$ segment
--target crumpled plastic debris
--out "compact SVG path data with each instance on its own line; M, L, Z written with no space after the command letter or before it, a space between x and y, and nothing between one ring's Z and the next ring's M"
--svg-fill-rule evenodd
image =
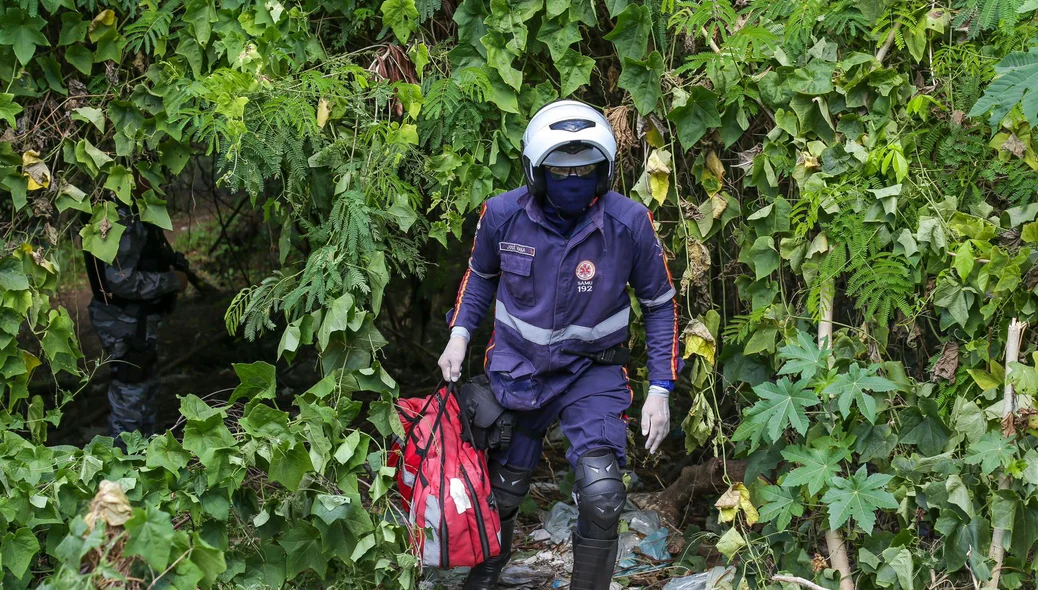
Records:
M717 566L705 572L699 573L684 577L671 579L664 587L663 590L718 590L732 588L731 574L734 572L734 568L726 568L721 566Z
M635 510L637 511L626 512L622 514L621 518L627 522L630 529L646 536L650 535L660 528L661 524L661 520L659 515L656 511L648 510Z
M565 542L571 539L572 531L577 521L578 512L576 507L565 503L559 502L552 507L547 520L544 525L544 529L550 534L552 542L556 544Z
M642 554L656 561L663 561L671 559L671 555L667 549L667 543L669 532L666 528L662 527L644 538L638 546L638 551Z
M551 534L547 530L543 528L539 528L531 532L529 536L532 541L537 542L542 542L547 541L551 539Z
M617 570L623 570L637 566L637 557L634 552L641 540L639 536L635 533L627 532L620 535L618 546L618 557Z

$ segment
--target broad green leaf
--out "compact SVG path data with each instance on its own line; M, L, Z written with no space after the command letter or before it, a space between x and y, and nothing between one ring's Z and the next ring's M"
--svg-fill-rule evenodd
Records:
M987 552L980 549L987 546L990 539L989 526L989 521L977 515L964 522L953 511L946 511L939 517L934 526L935 530L943 536L943 564L949 572L955 572L962 569L969 562L975 571L977 566L982 564L987 556Z
M95 177L105 165L113 161L111 157L106 153L98 149L86 139L81 139L76 145L75 150L76 160L86 166L89 173Z
M197 532L192 535L192 546L190 554L191 561L202 573L202 582L204 586L211 586L216 580L219 575L225 571L227 567L223 552L217 548L207 543Z
M867 462L879 458L888 458L898 443L898 438L889 424L874 425L863 422L855 426L852 432L855 438L855 450L859 455L860 462Z
M79 232L82 239L83 248L98 258L109 264L113 262L117 254L120 240L126 228L119 221L119 217L114 203L108 202L96 208L90 223L84 226Z
M17 59L23 66L27 66L35 54L37 46L49 47L50 43L42 32L47 23L44 19L37 16L32 16L23 9L10 7L6 9L6 13L0 18L0 45L11 46Z
M779 253L775 247L774 239L770 236L759 236L749 249L745 251L745 256L740 252L740 258L749 262L753 266L756 280L760 280L766 278L779 268L781 264L781 258Z
M506 84L516 91L521 90L523 73L512 65L517 55L506 46L506 41L503 35L497 31L490 31L479 40L486 51L487 62L501 77Z
M684 105L674 108L666 117L675 124L679 141L686 150L692 149L695 145L706 133L710 129L721 127L721 121L718 111L718 97L712 90L699 86L695 86L690 89L688 97Z
M645 55L651 30L651 15L648 6L637 4L630 4L620 13L615 26L604 38L612 42L616 48L617 54L621 59L628 58L639 61Z
M808 421L805 409L820 404L819 400L810 389L806 388L807 380L794 383L785 377L774 383L767 382L754 387L754 392L761 398L743 415L743 421L734 435L734 440L749 440L758 441L762 439L769 443L777 442L786 428L791 427L802 435L807 431Z
M325 316L318 331L318 343L321 350L326 349L333 333L349 329L350 315L354 307L354 299L349 293L345 293L333 301L325 310Z
M644 62L626 57L622 57L622 72L618 79L618 86L629 92L639 113L644 114L654 111L662 95L660 83L664 73L665 65L661 54L657 51L653 51Z
M18 104L14 102L14 95L4 93L0 93L0 118L8 123L12 128L16 126L16 115L22 112L23 108Z
M737 529L733 527L726 532L717 542L716 549L730 560L737 553L747 544L743 536L739 533Z
M278 544L283 547L287 556L287 576L289 580L293 579L302 572L306 570L312 570L323 578L327 569L328 559L324 557L319 532L311 525L304 521L296 523L289 531L278 540Z
M153 505L147 505L143 508L136 508L131 518L126 522L125 527L128 537L125 547L128 554L141 556L152 569L161 572L168 566L174 531L170 515Z
M198 44L205 46L209 43L212 30L212 24L218 22L218 16L216 8L211 0L187 0L185 3L185 11L183 17L184 21L192 25L194 36Z
M233 403L237 400L243 398L250 400L273 399L276 395L276 383L275 366L260 360L252 363L236 363L232 364L234 371L241 382L234 390L228 402Z
M935 402L926 398L919 400L918 407L909 408L901 413L900 444L916 444L925 456L934 456L940 454L949 440L951 432L942 420Z
M91 123L99 131L103 134L105 131L107 121L103 111L94 107L84 106L73 110L72 119ZM121 169L128 172L125 168L120 166Z
M9 532L0 539L0 562L16 579L24 576L40 548L39 542L31 529L24 527L13 532Z
M190 454L183 448L170 431L162 435L154 437L148 447L146 455L146 465L151 468L162 467L175 476L179 475L180 470L187 466L191 458Z
M272 445L269 475L271 480L282 484L291 491L295 491L306 472L313 471L313 466L307 451L302 443L294 443L287 439L279 445Z
M284 439L290 439L292 436L289 429L289 414L262 403L252 403L247 406L246 415L239 422L245 432L253 437L261 438L273 441L277 443Z
M311 508L311 514L318 517L327 524L331 525L335 521L344 519L348 516L349 512L348 504L352 501L348 495L340 495L318 494L315 498Z
M392 29L394 34L402 45L406 45L410 36L418 26L418 12L414 0L384 0L380 7L383 19L383 25Z
M133 204L132 195L135 186L135 182L128 169L120 165L115 165L110 168L104 187L114 192L119 200L128 205Z
M782 375L799 375L806 380L813 379L817 372L827 369L830 353L829 343L823 348L818 346L809 334L798 330L796 342L792 342L779 349L779 359L785 361L777 374Z
M955 431L964 434L970 443L978 442L987 432L988 425L982 409L972 400L962 397L956 397L952 413L952 422Z
M1011 439L1006 438L999 432L989 432L977 442L969 445L964 461L971 465L980 465L982 472L988 476L1000 467L1006 467L1014 460L1016 448Z
M851 478L836 477L832 479L830 488L823 496L822 501L828 505L829 519L829 528L836 531L852 518L868 534L872 533L875 522L875 511L879 509L893 510L897 508L898 504L893 495L886 491L885 487L894 476L885 474L868 474L867 468L863 464Z
M560 74L561 85L560 96L565 97L576 91L579 87L589 83L591 79L591 75L595 62L592 58L583 55L571 49L567 49L561 60L556 61L555 65Z
M975 265L975 259L971 242L967 241L961 245L957 251L954 259L952 265L958 273L963 282L967 280Z
M615 18L624 11L629 4L629 0L605 0L605 4L608 9L610 18Z
M375 401L370 404L369 415L369 420L378 430L380 434L387 437L394 434L402 438L404 437L403 427L400 422L399 416L394 405L386 401Z
M875 374L878 367L874 366L864 370L856 364L851 364L847 373L840 374L824 389L822 393L837 397L838 405L841 413L845 418L849 418L852 404L856 405L863 416L867 418L870 423L875 423L877 416L877 403L875 397L865 392L869 391L880 393L894 391L898 387L891 381Z
M572 44L581 40L581 35L577 23L569 22L561 23L557 20L553 19L542 24L537 35L537 39L546 45L554 62L560 61Z
M903 590L915 590L914 581L914 559L911 551L904 547L890 547L883 552L883 562L877 574L877 583L885 587L893 587L895 583Z
M794 469L786 475L782 483L783 487L806 485L810 495L814 496L835 476L841 471L841 461L850 459L850 453L845 449L833 446L804 448L798 445L786 447L781 453L786 460L798 463L802 466Z
M767 522L773 522L777 530L786 530L794 517L802 517L805 508L795 490L782 486L770 485L760 489L760 495L764 502L759 511L761 520Z
M507 47L515 54L521 53L526 49L528 30L526 25L541 9L544 4L542 0L490 0L491 14L484 21L487 27L502 34L512 36ZM549 19L559 17L561 13L556 14L549 11L547 15Z

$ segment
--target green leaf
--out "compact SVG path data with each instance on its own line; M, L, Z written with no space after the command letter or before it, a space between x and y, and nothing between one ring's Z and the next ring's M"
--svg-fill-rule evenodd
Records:
M36 52L36 46L50 47L50 43L42 32L47 23L44 19L37 16L32 16L27 12L19 8L8 8L4 16L0 18L0 45L11 46L20 63L24 66L29 64Z
M354 308L354 299L349 293L345 293L330 304L326 310L326 314L318 331L318 343L321 350L327 349L332 333L348 330L350 323L350 315Z
M203 585L207 587L212 585L216 581L217 577L227 569L226 562L222 551L207 543L197 532L192 535L192 547L190 553L191 562L202 571L202 579Z
M303 477L306 473L314 470L309 454L302 443L294 443L288 439L279 445L272 446L269 475L271 480L282 484L291 491L295 491Z
M1038 127L1038 47L1032 47L1028 53L1015 52L1008 55L995 66L996 77L985 90L984 94L974 105L969 114L972 118L990 112L989 124L996 129L1001 121L1018 103L1032 128Z
M782 483L784 487L807 485L808 493L812 496L816 494L841 471L841 460L850 460L850 454L847 449L829 445L823 447L817 446L806 448L796 445L785 448L781 453L786 460L795 462L801 465L787 474Z
M971 242L967 241L961 245L956 254L952 264L953 268L957 271L960 277L963 281L967 280L975 264L975 259Z
M13 129L16 125L16 116L24 110L21 106L14 102L14 95L4 93L0 93L0 119L5 120Z
M179 475L180 470L187 466L190 460L191 456L176 439L171 432L167 431L164 435L154 437L148 447L146 455L146 465L151 468L163 467L175 476Z
M108 177L104 185L105 188L113 191L119 200L128 205L133 204L132 193L135 186L135 182L129 170L121 165L114 165L109 171Z
M592 58L585 56L571 49L566 50L561 60L556 60L555 65L560 74L561 86L560 97L566 97L573 93L581 86L589 83L595 62Z
M690 91L687 100L684 105L674 108L666 117L675 124L679 141L686 150L692 149L695 145L706 133L710 129L721 127L721 120L717 108L719 100L715 92L700 86L694 86Z
M78 44L83 42L86 38L90 22L83 19L78 11L66 11L61 13L61 20L62 26L60 32L58 46L64 46Z
M487 62L501 77L506 84L516 91L521 89L523 77L523 72L511 66L517 55L507 47L504 36L499 31L490 31L479 40L486 51Z
M752 389L761 398L744 414L743 421L732 438L737 441L751 439L756 442L762 439L769 443L777 442L786 428L791 427L802 435L807 431L808 421L805 409L820 404L819 400L810 389L806 389L807 380L794 383L785 377L775 383L765 382Z
M403 438L405 434L395 407L392 403L385 401L376 401L371 403L369 413L369 420L378 430L381 435L386 437L395 434L401 438Z
M311 514L319 518L329 526L336 521L344 519L349 515L349 508L348 504L352 501L348 495L340 495L318 494L314 499L311 509Z
M262 403L250 403L247 408L246 415L239 422L245 432L251 436L271 440L276 443L292 437L288 426L289 416L287 412L281 411Z
M249 364L241 363L232 364L235 373L241 382L234 390L228 402L233 403L237 400L243 398L251 400L274 399L276 395L276 383L275 366L260 360Z
M14 532L9 532L0 539L0 563L16 578L22 578L26 573L34 558L40 549L40 544L30 528L24 527Z
M832 479L830 489L824 494L822 501L828 505L830 530L837 530L852 518L868 534L872 533L875 522L875 511L879 509L895 510L899 505L893 495L886 491L885 487L894 476L885 474L868 474L867 468L863 464L851 478L836 477Z
M581 40L581 35L577 23L569 22L561 23L557 20L553 19L542 24L536 38L547 46L553 62L560 61L572 44Z
M662 56L658 51L653 51L644 62L626 57L622 58L622 72L618 79L618 85L629 92L639 113L644 114L654 111L661 97L660 82L664 74L665 66Z
M739 533L737 529L733 527L726 532L717 542L716 549L730 560L740 550L747 544L743 536Z
M975 516L964 523L957 514L952 511L945 511L938 519L934 527L943 537L943 560L948 572L955 572L963 568L968 561L976 571L978 565L982 564L988 553L980 549L987 546L989 539L989 524L988 520L979 516Z
M781 258L779 253L775 247L774 240L771 236L761 236L756 239L752 245L746 252L744 260L749 260L754 269L755 280L760 280L766 278L779 268L781 263Z
M195 40L202 46L208 45L212 29L212 24L218 22L218 14L216 9L211 0L188 0L185 4L185 11L182 17L185 22L190 23L194 31Z
M975 402L964 397L956 397L952 413L952 424L955 431L964 434L967 440L972 443L981 439L987 431L987 420L982 409Z
M805 507L800 501L799 494L794 494L795 490L782 486L770 485L760 489L760 495L765 503L760 507L759 514L762 521L767 522L773 522L777 530L786 530L794 517L803 516Z
M620 13L615 26L604 38L612 42L616 48L617 54L620 58L628 58L639 61L645 55L651 30L651 15L648 6L636 4L630 4Z
M615 18L626 9L629 4L629 0L605 0L605 4L608 9L610 18Z
M371 300L372 312L377 316L380 311L385 287L389 283L390 275L385 263L385 254L381 251L373 253L367 265L367 271L369 276L371 287Z
M150 504L143 508L134 509L133 516L125 523L125 528L129 536L125 548L129 555L137 555L143 558L152 569L161 572L168 566L174 531L170 515L155 506Z
M325 576L328 560L324 555L318 530L305 521L299 521L277 541L285 550L287 557L287 576L289 580L293 579L300 573L307 570L314 570L321 578Z
M904 410L901 414L900 444L916 444L924 455L931 456L940 454L949 440L951 433L940 417L939 409L933 400L924 398L918 401L918 407L912 407Z
M97 175L104 166L113 161L112 158L85 139L82 139L76 144L75 151L76 160L86 166L89 173L94 177Z
M406 45L410 36L417 28L419 15L414 0L384 0L380 7L383 18L383 25L392 29L394 34L402 45Z
M809 334L798 330L796 342L792 342L779 349L779 359L785 362L777 374L782 375L799 375L806 380L812 379L818 371L827 369L830 353L829 342L824 349L818 346Z
M883 552L883 561L877 576L877 583L884 587L893 587L895 583L903 590L914 590L914 563L912 552L904 547L890 547Z
M103 111L94 107L84 106L74 110L71 119L92 123L99 132L104 133L106 126L106 119ZM120 166L119 168L127 172L126 168Z
M114 203L108 202L95 209L90 223L84 226L80 232L84 249L105 262L109 264L113 262L117 253L121 237L126 228L119 221L119 217Z
M1015 446L1011 440L1005 437L999 432L989 432L976 443L969 445L964 461L971 465L980 465L982 471L985 475L989 475L999 468L1009 466L1015 456Z
M824 394L838 396L838 406L841 413L845 418L849 418L852 404L856 405L863 416L867 418L870 423L875 423L877 416L877 402L873 396L864 392L869 391L881 393L897 390L897 385L888 379L876 375L878 365L863 370L856 364L851 364L847 373L841 374L823 390Z
M814 60L804 68L797 68L787 79L788 86L795 92L814 96L827 94L833 90L832 77L837 64Z

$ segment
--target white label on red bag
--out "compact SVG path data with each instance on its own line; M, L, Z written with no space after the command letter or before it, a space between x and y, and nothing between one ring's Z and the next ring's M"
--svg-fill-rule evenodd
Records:
M459 478L451 478L449 490L459 515L472 508L471 500L470 499L466 492L464 484Z

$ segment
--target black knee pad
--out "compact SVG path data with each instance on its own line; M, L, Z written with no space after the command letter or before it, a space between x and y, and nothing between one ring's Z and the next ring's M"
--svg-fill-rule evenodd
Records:
M617 538L619 519L626 501L627 494L618 462L613 452L605 449L597 449L584 454L578 460L576 468L576 498L578 506L578 531L581 536L590 539L609 540Z
M504 519L511 518L515 514L528 493L532 477L532 471L526 470L519 470L491 461L489 467L490 480L499 513Z

